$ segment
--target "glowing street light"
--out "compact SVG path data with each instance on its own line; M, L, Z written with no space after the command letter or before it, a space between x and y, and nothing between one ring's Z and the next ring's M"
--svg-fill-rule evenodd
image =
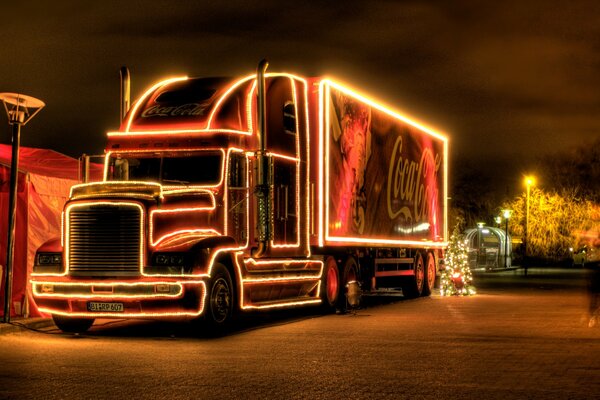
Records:
M508 226L508 221L511 216L512 212L512 210L506 209L501 212L503 212L503 216L505 220L505 241L504 262L504 268L508 268L507 258L508 256L508 243L509 239Z
M3 104L8 117L9 125L12 125L12 149L9 202L8 213L7 249L6 270L4 282L5 293L4 314L3 322L6 323L10 322L10 306L12 302L12 291L14 248L15 223L17 200L17 190L18 168L20 140L20 128L30 121L45 105L42 101L30 96L14 93L0 93L0 100Z

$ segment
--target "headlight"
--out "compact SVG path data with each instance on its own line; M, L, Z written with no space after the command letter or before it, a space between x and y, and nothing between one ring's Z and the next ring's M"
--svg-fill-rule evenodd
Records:
M62 254L60 253L38 253L37 256L37 262L36 264L40 266L51 266L62 265Z
M184 266L186 263L186 255L181 253L158 253L153 256L153 265L160 266Z

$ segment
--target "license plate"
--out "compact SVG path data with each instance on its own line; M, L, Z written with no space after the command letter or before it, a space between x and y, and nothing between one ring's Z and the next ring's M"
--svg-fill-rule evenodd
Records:
M93 312L124 312L124 307L123 303L100 302L88 302L87 307L88 305L88 311Z

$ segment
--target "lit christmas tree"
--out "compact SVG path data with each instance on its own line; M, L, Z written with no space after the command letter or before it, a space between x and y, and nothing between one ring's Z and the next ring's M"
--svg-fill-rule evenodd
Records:
M472 275L468 261L468 246L466 241L459 231L459 224L457 223L449 242L445 255L444 264L441 269L440 286L440 291L442 296L446 296L457 295L461 296L472 295L476 293L475 288L472 283Z

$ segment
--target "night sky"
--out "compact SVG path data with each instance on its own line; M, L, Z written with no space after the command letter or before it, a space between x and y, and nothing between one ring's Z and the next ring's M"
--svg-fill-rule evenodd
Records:
M22 145L49 148L74 156L102 153L106 132L119 126L119 68L124 65L131 69L133 99L157 80L173 75L204 76L238 76L254 72L261 57L270 60L270 71L292 72L307 76L326 75L341 79L450 136L453 164L466 161L480 168L483 176L502 173L499 183L506 186L520 180L534 158L595 140L600 137L600 3L596 1L450 1L446 2L345 0L338 2L298 1L143 1L47 1L3 2L0 27L0 92L20 92L42 99L47 106L22 132ZM4 115L0 120L0 141L9 143L10 132Z

